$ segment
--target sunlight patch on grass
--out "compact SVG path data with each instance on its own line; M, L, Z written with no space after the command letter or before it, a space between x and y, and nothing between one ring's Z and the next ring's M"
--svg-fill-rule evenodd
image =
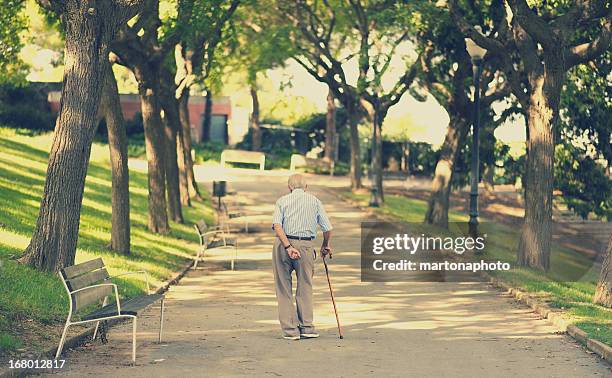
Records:
M56 275L40 272L18 263L15 258L21 255L27 246L36 223L44 184L47 156L52 140L52 133L33 135L21 131L0 127L0 275L4 283L0 286L0 318L6 321L0 321L0 350L18 349L23 343L11 324L25 324L26 320L47 324L61 324L67 314L67 298L64 287ZM193 202L193 207L184 209L185 224L171 223L172 232L168 235L153 234L147 231L147 175L131 169L130 177L131 254L127 256L109 250L111 226L111 178L107 145L95 143L92 147L92 152L84 194L76 258L76 264L102 256L111 276L130 271L145 270L149 275L151 287L158 287L192 259L198 245L192 225L201 218L212 224L214 213L207 194L204 202ZM132 296L145 292L144 276L132 275L117 280L122 296Z

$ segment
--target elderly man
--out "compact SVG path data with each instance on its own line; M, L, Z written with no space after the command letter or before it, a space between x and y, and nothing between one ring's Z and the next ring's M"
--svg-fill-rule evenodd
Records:
M313 195L306 192L307 186L305 179L302 175L295 174L289 177L288 186L290 193L279 198L276 203L273 218L273 227L277 237L274 244L273 253L273 268L279 315L279 319L283 334L283 338L289 340L298 340L302 338L315 338L319 337L313 324L313 314L312 281L314 273L314 262L316 258L316 252L313 246L318 224L323 232L323 239L320 251L322 257L327 255L331 258L330 238L332 227L327 215L320 200ZM297 311L293 304L292 281L292 274L295 270L297 279L296 299Z

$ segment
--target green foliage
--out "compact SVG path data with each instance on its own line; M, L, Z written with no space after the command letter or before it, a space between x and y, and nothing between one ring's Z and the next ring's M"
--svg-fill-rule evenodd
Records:
M278 13L272 11L276 6L276 2L272 0L264 0L262 1L250 1L238 10L233 25L236 37L235 49L228 61L228 66L239 71L245 75L247 84L251 86L256 86L258 74L263 73L268 70L284 65L285 61L291 57L294 52L294 47L289 37L292 26L285 23Z
M0 124L16 128L26 128L32 130L52 130L54 126L56 116L52 113L44 93L31 86L17 86L12 83L3 84L5 85L0 84Z
M610 167L612 160L612 84L609 79L609 74L612 69L612 52L609 51L587 65L576 66L570 71L561 96L561 114L557 136L559 142L555 151L555 187L562 191L564 200L569 208L585 219L591 213L603 218L612 219L612 182L606 174L606 168Z
M20 38L20 33L27 28L27 24L26 19L22 12L26 0L5 0L0 7L0 84L9 83L23 83L25 79L25 68L23 63L19 57L19 52L23 46L23 42Z
M144 150L144 127L142 115L139 111L132 118L124 121L124 126L128 137L132 137L130 140L130 145L132 142L136 145L141 145ZM104 119L102 119L98 127L97 131L97 135L100 136L102 141L106 142L108 133L106 124Z
M199 164L209 161L220 161L220 156L223 150L227 148L227 145L224 143L216 141L205 141L207 142L198 143L193 145L193 149L195 150L195 162Z
M314 148L324 151L325 145L325 133L327 121L326 122L327 113L316 113L293 124L294 128L305 130L304 138L308 141L307 145L302 148L305 150L310 150ZM350 158L348 127L344 127L347 123L347 114L344 108L340 107L336 109L336 130L339 136L339 160L348 163Z
M194 162L198 164L209 162L219 162L221 153L228 146L221 142L211 141L204 142L191 144L195 154ZM133 158L146 159L145 141L143 133L130 133L128 142L128 157ZM103 142L106 139L102 138Z
M609 165L612 161L612 146L611 142L612 126L612 82L609 75L612 70L612 52L608 52L594 61L589 65L582 65L574 67L569 73L561 98L561 138L566 139L580 140L583 149L594 148L597 155L607 160Z
M236 0L192 0L188 1L179 1L178 6L179 21L173 26L180 29L181 40L185 48L202 55L195 61L200 67L194 67L193 72L196 76L196 82L204 88L210 89L215 93L220 91L223 84L225 68L229 56L236 48L236 29L234 25L235 12L251 0L242 1L238 9L234 7ZM188 13L188 18L180 16Z
M605 217L608 221L612 220L612 180L606 176L605 168L596 162L593 158L577 147L565 142L556 146L555 153L555 185L563 194L562 198L569 208L585 220L591 212L600 217Z
M9 352L17 349L21 347L22 346L22 342L18 338L8 334L0 334L0 354L4 354L3 351L7 351Z
M518 178L523 179L525 168L526 155L522 155L519 157L513 157L510 153L510 146L507 145L500 141L496 141L495 148L494 147L495 163L496 167L501 169L497 170L494 178L495 184L515 184Z
M383 141L383 161L388 163L388 161L392 158L399 163L402 158L403 150L402 145L408 149L408 170L410 174L422 176L432 176L435 170L436 163L439 157L439 150L434 150L431 144L424 142L399 142Z

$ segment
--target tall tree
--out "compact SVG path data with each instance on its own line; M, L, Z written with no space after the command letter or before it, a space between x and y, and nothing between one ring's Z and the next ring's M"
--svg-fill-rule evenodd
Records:
M111 231L111 249L124 254L130 254L130 217L128 151L127 152L128 141L117 85L111 62L107 63L106 74L99 112L105 120L107 128L112 180L111 196L112 200Z
M587 62L601 54L609 48L612 37L612 7L604 0L581 0L553 7L544 2L536 1L532 9L525 0L507 0L508 9L501 0L496 0L497 10L490 33L486 34L479 32L463 16L458 0L451 0L449 4L455 19L462 32L499 59L513 92L527 116L528 137L528 152L526 182L525 216L517 256L518 264L545 270L549 269L552 232L552 204L554 141L554 126L558 121L561 89L568 70L573 66Z
M330 89L328 90L327 101L326 126L325 135L325 146L324 157L329 161L333 161L335 156L335 149L336 147L335 142L337 133L336 128L336 111L335 98L332 90Z
M342 61L348 61L354 56L354 52L341 56L349 35L350 26L346 25L347 21L345 16L347 12L342 12L338 15L329 2L310 4L304 1L278 1L278 7L281 11L281 17L284 23L286 18L291 22L292 30L287 31L292 38L294 46L292 58L317 80L327 85L334 95L347 111L347 118L349 129L350 161L350 178L352 190L362 189L362 166L358 126L367 114L361 99L354 86L349 85L342 65ZM343 23L341 30L334 30L338 22ZM317 14L316 10L324 9L321 14ZM310 13L310 17L305 16ZM324 64L329 61L329 65Z
M252 78L249 79L249 89L252 101L252 111L250 117L250 126L252 133L252 150L257 151L261 150L262 140L262 131L260 127L260 107L257 84L257 78L256 80L257 73L255 72Z
M161 117L161 70L163 62L167 55L179 41L182 29L178 27L172 28L167 35L160 36L159 0L146 1L146 5L136 22L132 25L125 25L121 30L117 39L112 46L113 51L118 57L118 63L128 67L132 72L138 83L145 134L145 143L148 166L148 227L151 232L163 234L169 232L166 193L166 154L167 154L165 129ZM175 24L182 25L187 12L179 12L180 19Z
M60 15L63 21L65 33L65 66L60 108L49 158L43 194L36 226L29 245L21 261L42 270L57 272L62 268L74 264L83 194L92 141L97 125L97 115L108 63L109 46L119 28L138 12L143 2L139 0L82 1L78 0L40 0L39 3Z
M174 80L174 73L164 64L161 69L161 78L160 103L164 113L164 124L165 146L166 151L165 156L165 171L167 195L168 213L169 217L174 221L180 223L184 223L182 208L177 150L181 128L179 113L179 105L175 96L176 86Z
M287 27L280 20L277 12L273 11L275 4L274 0L249 1L237 14L235 19L236 35L236 44L229 63L238 71L244 74L251 98L252 110L250 115L249 124L251 132L251 148L257 151L261 149L262 144L261 114L259 92L259 81L266 71L284 65L285 61L290 57L292 49L287 33Z
M404 4L398 2L349 0L345 2L313 1L298 0L281 8L293 24L299 35L295 40L297 51L295 58L305 69L319 81L327 83L348 111L353 110L359 113L359 108L367 110L372 126L372 153L371 168L377 203L383 201L382 125L390 108L399 102L404 93L408 91L418 72L420 61L411 62L398 52L398 48L405 46L415 32L418 17L413 17L419 10L420 2ZM403 60L404 67L394 85L387 89L383 84L391 68L398 59ZM355 84L349 83L342 64L354 58L357 64L358 76ZM357 124L349 122L351 129L351 135L356 134ZM357 178L352 176L352 182L357 185ZM339 57L349 50L348 57ZM355 44L348 43L351 38L356 40ZM357 119L356 115L348 119ZM355 164L358 160L353 158Z
M205 105L203 119L203 134L202 138L204 142L210 140L210 134L212 119L213 112L212 108L213 104L213 93L211 88L206 88L205 101Z
M437 162L432 183L432 187L424 222L446 228L448 224L449 199L457 160L462 147L466 142L466 138L473 120L473 108L470 94L473 88L472 81L472 62L467 52L463 36L452 21L447 10L443 8L430 8L426 16L427 28L417 35L417 42L424 47L425 53L422 57L422 70L418 78L419 84L425 88L447 112L449 116L449 123L444 141L440 149L440 156ZM493 102L508 96L509 90L492 65L489 58L483 62L483 76L480 87L485 89L481 96L481 109L486 110Z
M205 83L215 63L215 54L219 46L224 40L223 34L228 32L231 20L242 0L210 0L195 2L190 13L190 18L184 22L188 27L181 37L180 44L175 50L176 70L175 81L177 85L176 96L179 102L179 115L181 124L182 138L178 146L178 157L180 174L186 178L179 181L187 183L190 198L202 200L195 177L191 152L192 145L191 134L191 122L188 107L191 87L199 83ZM181 193L185 188L181 187Z

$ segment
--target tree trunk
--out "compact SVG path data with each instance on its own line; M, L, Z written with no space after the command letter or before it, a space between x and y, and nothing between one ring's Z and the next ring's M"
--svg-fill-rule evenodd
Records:
M495 174L496 162L495 151L496 139L494 134L495 128L488 125L480 128L482 134L480 139L486 143L481 143L480 154L483 167L482 181L486 192L490 194L494 193L495 187Z
M333 161L335 155L336 123L336 113L335 98L333 92L330 87L328 92L327 99L326 129L325 140L325 148L324 155L325 159L329 161Z
M363 187L361 177L362 177L360 144L358 127L361 117L354 106L349 104L345 104L346 107L349 125L350 158L350 172L351 190L355 191L360 189Z
M202 201L202 197L195 179L194 170L193 166L194 166L191 154L192 145L191 140L191 132L189 110L188 106L189 100L189 94L188 90L184 90L179 100L179 114L182 131L182 144L184 160L185 165L184 166L186 174L189 194L191 199Z
M601 271L599 281L595 293L594 302L609 308L612 308L612 235L611 235L603 258Z
M180 116L179 118L179 126L177 131L176 146L177 161L179 178L179 185L180 201L182 206L186 206L191 207L191 202L189 194L189 189L187 173L186 168L185 150L183 144L183 130L182 125L180 122Z
M97 124L97 115L106 72L105 67L108 63L108 42L113 39L116 25L106 20L120 18L115 5L101 4L94 14L88 14L89 6L87 2L68 0L61 5L65 8L63 13L65 29L65 66L60 107L48 161L45 183L36 226L29 245L20 261L41 270L53 272L74 264L78 235L83 194L92 141Z
M260 109L257 89L256 84L250 85L250 92L252 100L251 128L252 130L252 151L261 151L262 139L260 124Z
M428 202L428 206L425 218L426 223L435 225L444 228L448 228L449 197L451 190L451 186L454 170L458 155L459 148L465 141L470 122L463 117L457 115L453 115L450 121L445 139L441 148L440 156L435 169L434 177L432 181L432 190Z
M178 103L174 96L173 87L163 89L161 101L164 112L165 147L166 147L165 164L167 193L168 211L170 218L174 221L180 223L184 223L182 211L179 181L179 173L177 157L177 134L180 127L180 122L178 112Z
M202 141L210 141L210 135L212 115L212 93L210 89L206 89L205 104L203 123L203 132Z
M117 85L110 61L106 69L106 78L100 106L100 111L105 119L107 127L112 179L112 186L111 249L124 254L130 254L130 220L129 187L128 153L127 149L128 141Z
M555 76L561 72L548 64L545 74L531 79L531 92L529 108L527 108L529 133L528 148L527 174L524 222L520 239L517 259L518 265L540 269L545 271L549 269L552 234L552 204L554 147L553 126L558 115L559 102L561 83L561 77Z
M159 98L159 76L147 82L139 84L139 88L145 135L145 144L148 163L148 187L149 191L148 202L148 227L151 232L158 233L165 233L169 232L168 218L166 208L165 161L166 149L165 135L160 113L161 109Z
M384 115L380 109L375 109L372 114L372 120L373 134L372 141L371 174L372 186L376 189L374 194L376 203L381 205L384 201L383 184L383 167L382 144L383 146L382 137L382 123L384 119Z
M493 193L495 189L494 190L495 185L494 178L495 170L495 166L493 162L493 164L489 163L490 164L486 164L484 169L483 176L483 181L485 189L487 193Z
M406 142L402 143L402 151L401 166L401 170L409 174L411 173L410 166L410 146L409 142Z

